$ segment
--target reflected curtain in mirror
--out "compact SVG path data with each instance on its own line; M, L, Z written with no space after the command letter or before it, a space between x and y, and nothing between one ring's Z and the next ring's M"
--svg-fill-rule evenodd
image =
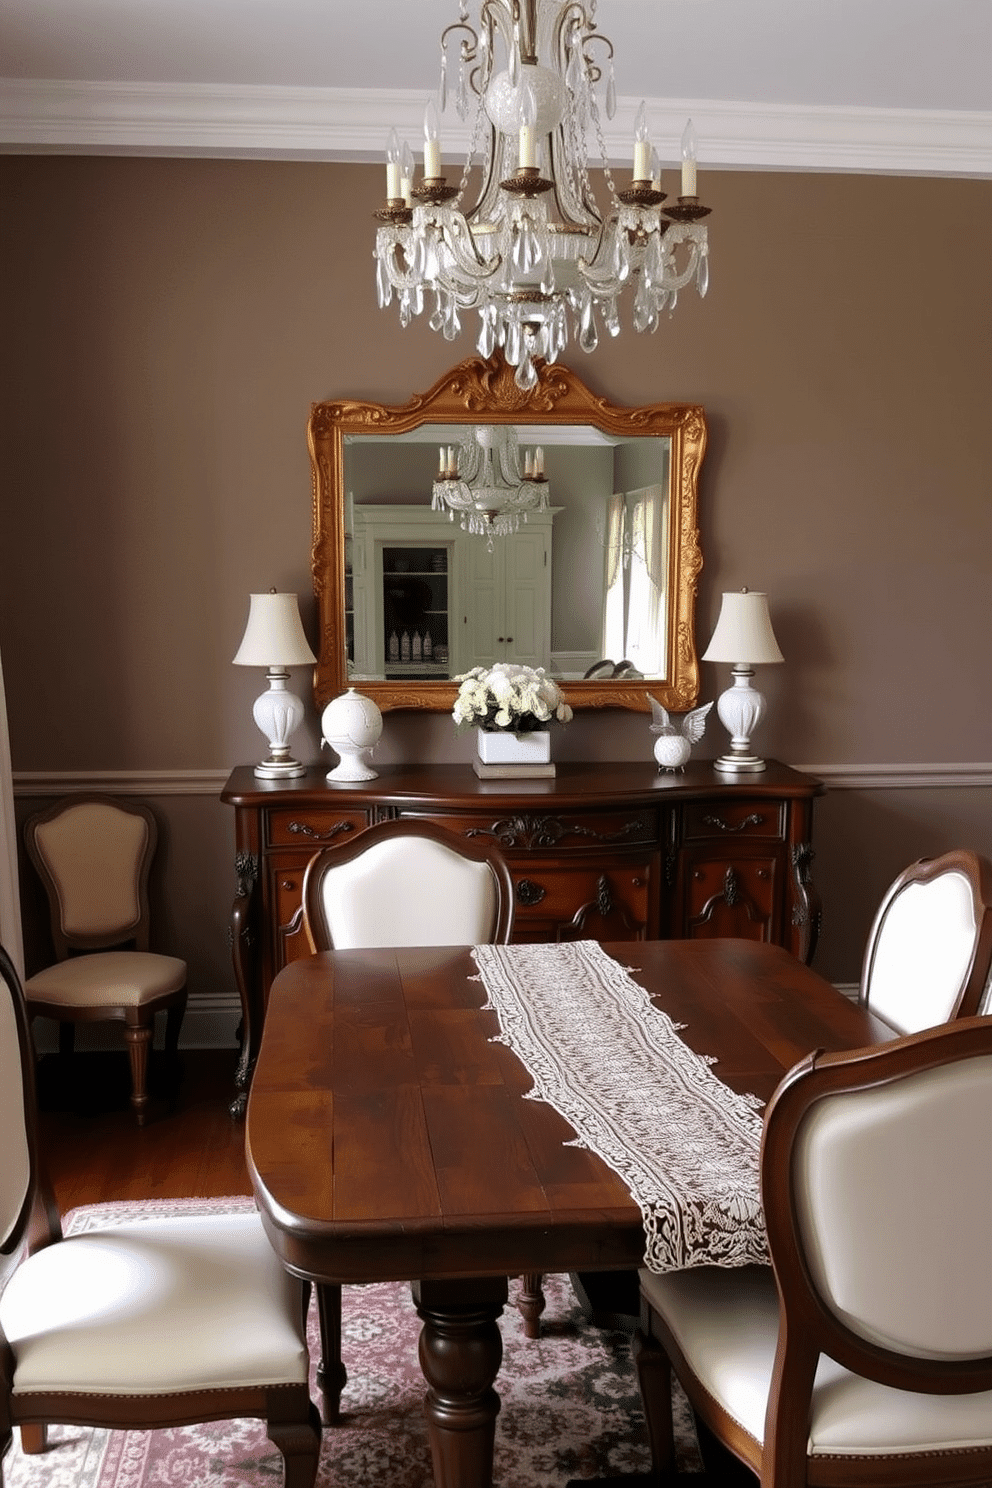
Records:
M602 652L604 657L627 662L648 679L663 675L667 645L665 604L666 560L666 487L658 484L637 491L613 495L608 502L606 554L607 568Z

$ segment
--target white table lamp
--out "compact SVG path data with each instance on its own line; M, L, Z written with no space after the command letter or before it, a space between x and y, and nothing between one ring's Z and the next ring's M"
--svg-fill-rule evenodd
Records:
M269 686L253 704L254 722L270 742L270 756L255 766L254 775L264 779L283 779L303 776L306 768L290 755L288 741L304 718L304 702L288 690L289 667L314 663L316 658L308 643L302 627L296 594L271 592L251 595L248 620L240 646L233 660L236 665L265 667Z
M704 661L732 663L733 685L720 696L717 702L718 717L731 735L730 752L714 761L715 769L729 773L751 773L765 770L765 761L752 753L750 737L765 712L765 697L751 685L755 665L779 663L784 660L771 626L766 594L746 590L723 593L721 610L711 641L703 656Z

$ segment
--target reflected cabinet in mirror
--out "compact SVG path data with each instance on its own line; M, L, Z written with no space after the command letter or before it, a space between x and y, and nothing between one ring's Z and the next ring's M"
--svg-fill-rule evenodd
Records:
M647 688L668 710L685 711L698 701L698 668L694 619L697 579L702 563L697 526L697 480L706 442L705 415L700 406L665 403L623 408L595 395L568 368L543 365L535 388L522 392L500 355L461 362L427 392L395 407L351 400L314 404L308 430L314 493L313 579L321 619L314 697L319 708L352 684L383 708L450 710L456 693L455 678L475 666L507 661L543 667L560 682L572 707L621 707L648 711Z

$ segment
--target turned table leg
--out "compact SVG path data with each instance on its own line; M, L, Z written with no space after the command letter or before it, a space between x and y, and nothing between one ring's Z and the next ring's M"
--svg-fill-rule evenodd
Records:
M491 1488L496 1418L501 1405L493 1386L502 1358L502 1341L497 1322L508 1296L506 1277L462 1281L429 1281L414 1283L413 1294L423 1325L419 1348L421 1366L428 1386L425 1402L436 1488Z

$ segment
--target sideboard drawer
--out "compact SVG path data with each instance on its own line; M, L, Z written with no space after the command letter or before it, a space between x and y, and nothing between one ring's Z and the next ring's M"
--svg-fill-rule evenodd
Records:
M342 836L362 830L368 823L368 815L365 811L344 809L318 809L305 807L299 810L278 808L270 811L266 815L268 843L270 847L311 847L314 852L326 845L340 840Z
M612 940L640 939L657 934L654 911L658 896L659 856L615 854L594 863L589 861L564 863L561 858L534 859L523 866L518 860L513 867L515 910L514 939L518 941L551 941L581 938Z
M712 801L687 803L683 809L683 838L687 841L702 839L725 838L729 841L759 837L783 840L786 835L786 803L765 799L751 801Z
M430 818L454 831L479 841L496 843L512 863L536 853L604 852L655 844L659 836L659 812L647 807L628 811L552 812L523 811L498 815L429 813ZM402 810L399 815L408 817L428 814Z

